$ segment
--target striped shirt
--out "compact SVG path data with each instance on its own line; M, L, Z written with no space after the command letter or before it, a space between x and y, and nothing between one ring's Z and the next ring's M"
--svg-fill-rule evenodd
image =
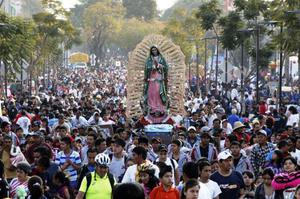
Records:
M59 167L63 166L63 165L69 158L73 163L77 164L81 164L81 161L79 153L75 151L72 151L70 155L64 155L66 154L62 151L60 151L57 155L55 161L55 162ZM69 178L70 182L77 181L78 175L77 176L77 172L70 164L64 171L64 172Z
M28 192L28 180L24 181L25 182L21 182L16 178L14 178L10 183L10 197L13 199L17 199L17 194L16 196L17 187L19 190L21 185L22 186L25 188L26 192Z

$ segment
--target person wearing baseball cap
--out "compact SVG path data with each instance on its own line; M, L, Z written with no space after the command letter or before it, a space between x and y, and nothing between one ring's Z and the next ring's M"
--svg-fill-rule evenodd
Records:
M210 179L218 184L221 189L222 193L219 195L219 199L238 199L243 195L245 186L244 182L243 177L239 172L232 170L232 161L233 157L229 151L224 151L220 153L219 153L217 158L219 163L219 170L212 174L210 178Z
M257 175L262 167L266 164L266 158L269 153L275 149L274 145L272 143L268 142L267 132L266 131L261 129L256 134L256 136L258 144L254 145L254 147L253 147L250 155L250 159L254 173Z
M188 129L188 131L187 142L193 147L198 141L196 128L194 126L190 126Z
M178 165L177 161L173 159L168 157L168 149L166 145L163 144L159 146L159 150L158 157L154 162L155 164L161 162L166 164L167 165L172 167L172 173L173 177L172 178L173 184L174 184L178 185L179 183L180 178L179 177L179 172Z
M202 127L200 131L201 139L197 144L195 144L191 152L191 158L193 161L197 161L202 157L206 157L210 162L217 159L217 150L211 142L210 144L211 137L210 132L211 132L209 127L205 126L203 127Z

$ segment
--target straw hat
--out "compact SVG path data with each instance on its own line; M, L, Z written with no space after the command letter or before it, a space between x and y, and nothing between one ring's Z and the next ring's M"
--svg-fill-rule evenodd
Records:
M234 126L233 131L234 131L240 128L245 128L246 127L242 122L238 121L234 123Z

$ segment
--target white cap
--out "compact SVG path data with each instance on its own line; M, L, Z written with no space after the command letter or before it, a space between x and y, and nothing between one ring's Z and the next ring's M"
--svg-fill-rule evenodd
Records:
M267 136L267 132L264 130L262 129L258 131L257 134L262 134L266 136Z
M230 157L232 157L231 153L227 151L222 151L224 152L219 153L217 159L218 157L218 161L223 160L225 160L229 158Z
M192 130L196 131L196 128L194 126L190 126L188 129L188 131Z

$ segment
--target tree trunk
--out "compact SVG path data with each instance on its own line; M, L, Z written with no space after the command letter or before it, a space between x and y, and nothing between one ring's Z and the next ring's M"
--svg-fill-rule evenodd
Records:
M289 75L289 58L287 55L284 60L284 76L283 74L284 78L283 81L285 78L286 81L284 85L287 86L288 86L289 81L288 83Z

